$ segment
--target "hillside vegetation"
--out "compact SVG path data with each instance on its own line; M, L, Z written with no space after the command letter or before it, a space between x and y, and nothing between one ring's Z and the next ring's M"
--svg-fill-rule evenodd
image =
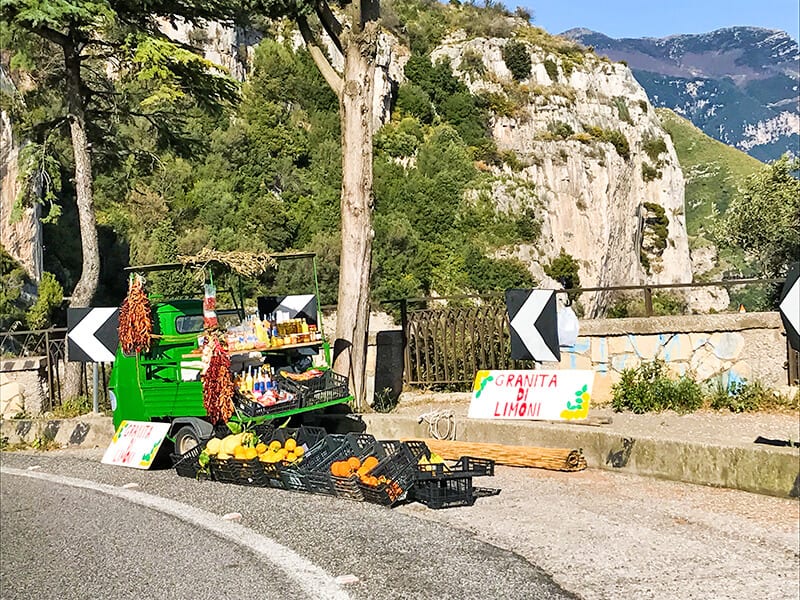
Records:
M656 111L664 128L672 139L686 181L685 198L687 231L690 237L690 247L694 249L709 245L711 232L720 215L724 214L733 199L741 196L748 177L758 172L764 164L741 151L711 138L687 120L668 109L658 107ZM744 275L749 271L742 253L727 249L722 255L717 269L706 275L721 275L721 271L732 269L742 271Z

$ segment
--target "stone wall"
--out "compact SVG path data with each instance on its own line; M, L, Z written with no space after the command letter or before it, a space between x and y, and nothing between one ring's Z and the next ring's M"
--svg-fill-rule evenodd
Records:
M635 368L644 362L661 359L675 375L691 374L700 382L719 378L724 385L731 381L746 380L758 380L771 387L781 387L787 384L786 362L787 358L786 342L779 314L775 313L746 313L615 319L602 319L581 321L577 340L574 346L562 348L560 368L581 369L592 369L597 372L592 398L603 403L611 398L611 386L618 381L623 370Z
M41 414L45 405L47 384L46 361L45 357L25 357L13 359L3 359L0 363L0 417L8 418L23 413L34 416Z

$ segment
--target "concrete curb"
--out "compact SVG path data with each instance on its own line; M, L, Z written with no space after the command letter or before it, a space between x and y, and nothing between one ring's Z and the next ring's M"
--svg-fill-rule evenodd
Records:
M57 444L64 448L81 448L106 447L110 442L115 432L111 416L95 415L90 414L68 419L39 418L33 419L0 419L0 435L3 439L4 443L13 444L23 443L32 444L38 440Z
M457 439L462 441L498 443L556 448L582 448L589 467L697 484L736 489L780 497L800 497L800 450L786 447L756 446L723 446L642 436L630 437L596 427L530 422L519 423L515 422L485 421L455 418ZM419 424L418 419L412 416L368 414L363 416L368 431L377 437L387 439L431 437L427 426Z

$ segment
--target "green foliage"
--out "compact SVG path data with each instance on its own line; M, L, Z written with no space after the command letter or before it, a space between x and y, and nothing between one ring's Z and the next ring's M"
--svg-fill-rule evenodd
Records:
M653 316L661 316L686 314L687 305L686 300L681 296L664 292L653 293L652 300ZM625 296L616 300L609 308L606 313L606 318L647 317L644 300L641 296L629 297L631 296ZM649 259L647 263L649 267Z
M396 108L402 115L406 115L414 117L424 124L431 124L434 117L434 110L429 96L425 90L421 87L412 83L404 83L399 87Z
M527 79L530 75L532 66L529 49L525 43L512 39L503 47L502 52L503 59L506 65L511 72L514 79L520 81ZM558 78L553 78L554 81Z
M666 144L664 139L660 137L652 137L648 136L643 139L643 149L652 162L654 162L659 166L664 163L660 158L660 154L665 154L667 150Z
M53 414L54 418L65 419L85 415L93 411L93 399L87 396L77 396L77 397L66 399L59 405L54 407Z
M23 289L29 282L27 275L21 265L8 254L2 246L0 246L0 330L26 329L26 320L25 311L27 304L23 295Z
M650 202L644 202L643 206L647 209L648 213L645 219L645 226L650 228L654 235L654 244L656 248L661 250L665 249L667 244L669 219L666 214L665 210L661 205Z
M565 252L564 248L561 248L559 255L543 268L548 276L557 281L566 289L580 288L579 264L571 255ZM574 301L580 296L581 292L572 292L568 294L570 301Z
M715 380L708 392L710 407L715 410L728 410L735 413L750 412L765 410L800 410L800 395L796 392L792 395L781 394L769 388L759 380L749 381L742 380L730 382L728 386L723 385L721 380Z
M463 54L460 66L461 70L470 75L480 77L487 71L481 55L474 50L466 49Z
M624 134L617 130L608 130L595 126L584 125L584 130L595 139L605 142L611 143L614 147L619 156L626 160L630 158L630 148L629 143Z
M800 166L800 159L786 155L747 179L742 195L732 201L726 212L724 220L715 232L718 239L729 246L741 248L755 257L763 275L770 277L778 277L785 273L789 265L800 256L800 180L795 176Z
M612 405L615 411L629 410L635 413L656 412L667 410L672 410L682 413L694 411L703 405L703 392L701 386L691 378L685 376L675 380L668 376L664 362L658 361L642 363L637 369L623 369L620 380L612 388Z
M574 133L572 126L565 122L561 121L555 121L548 123L547 129L555 138L563 140L570 138Z
M629 124L634 125L627 105L626 98L618 96L613 98L613 102L617 110L619 118L623 121Z
M554 83L558 82L558 68L555 62L550 59L546 59L544 62L544 66L547 74L551 81Z
M640 99L639 101L638 99L638 104L641 110L645 113L647 113L649 109L648 106L648 102L645 100Z
M63 299L63 290L60 284L56 280L53 274L48 272L44 272L38 287L38 296L35 302L28 310L26 317L29 329L46 329L53 325L52 318L54 311L61 306Z
M643 162L641 168L642 178L645 182L649 182L660 178L662 175L661 171L646 162Z

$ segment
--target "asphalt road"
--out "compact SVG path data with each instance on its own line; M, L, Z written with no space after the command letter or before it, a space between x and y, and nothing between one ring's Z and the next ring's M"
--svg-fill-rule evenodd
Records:
M496 477L476 482L503 489L499 496L479 499L474 506L435 511L414 503L390 509L351 501L266 489L256 489L178 478L173 471L142 471L101 465L102 450L37 453L0 453L0 574L0 598L146 598L152 584L162 597L269 598L440 599L522 599L579 597L588 600L623 599L800 600L800 501L594 470L566 473L497 467ZM53 476L80 479L93 489L77 488L52 480ZM338 585L332 579L349 573L358 578L358 583ZM219 517L230 512L241 512L242 520L231 525ZM9 474L9 468L51 479L47 481ZM119 587L96 586L98 582L119 582ZM136 490L122 489L125 483L138 483ZM70 596L84 584L89 591Z
M482 541L473 534L378 506L277 490L248 488L179 478L170 470L145 472L99 464L98 454L55 452L43 454L0 454L0 533L0 598L251 598L455 599L549 599L574 598L537 567L519 555ZM336 585L334 577L353 574L358 582ZM241 519L233 523L220 519L225 513L241 513ZM139 484L134 490L121 487L129 483Z

